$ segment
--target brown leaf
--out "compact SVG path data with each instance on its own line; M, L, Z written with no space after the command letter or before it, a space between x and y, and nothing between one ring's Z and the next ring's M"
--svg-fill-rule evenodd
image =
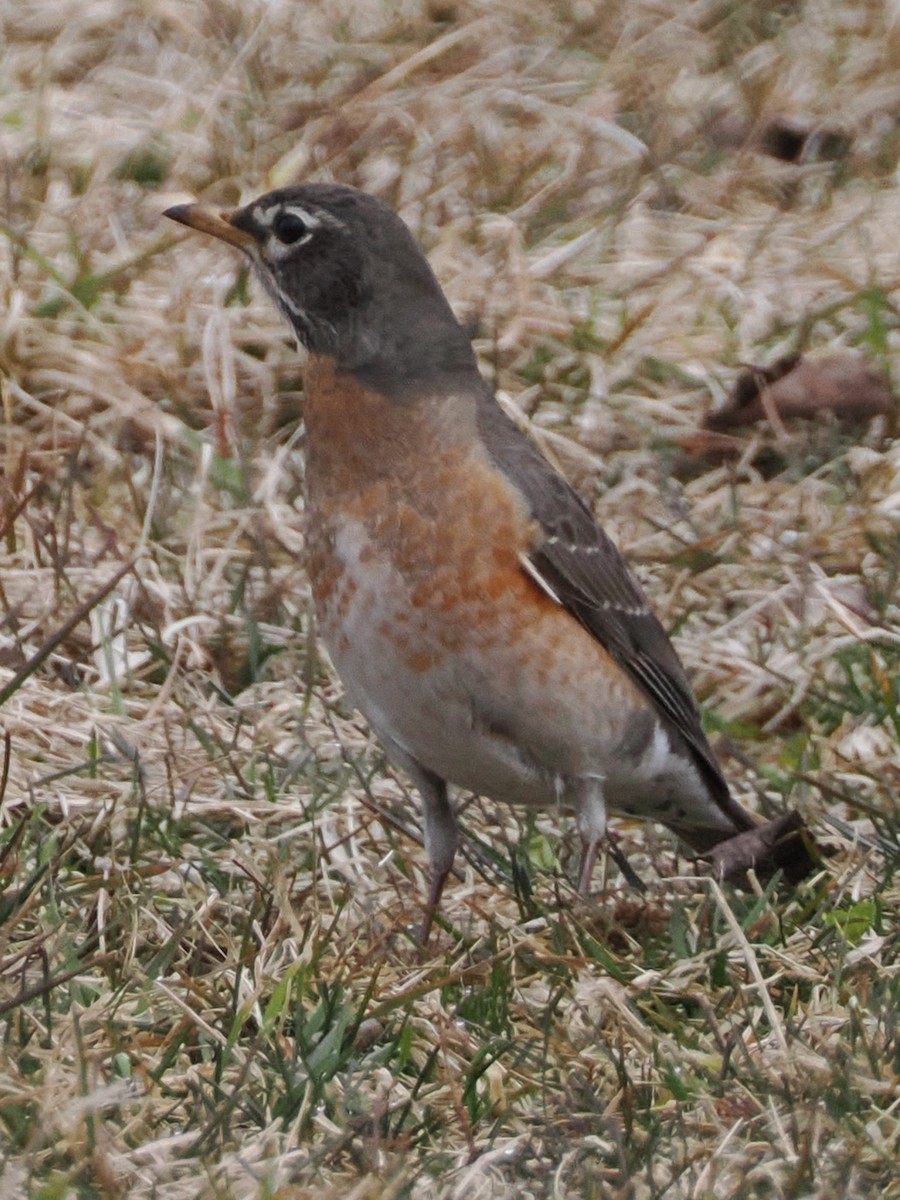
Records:
M798 813L793 811L720 843L705 856L712 865L719 878L737 879L751 869L764 879L780 869L791 884L798 883L813 871L818 864L817 850Z
M861 354L842 353L811 360L793 356L781 359L767 368L750 367L739 375L726 404L719 409L707 414L704 423L705 430L718 431L767 419L772 423L796 417L811 418L831 413L841 421L852 422L861 421L890 410L893 399L888 379L884 372L871 366Z

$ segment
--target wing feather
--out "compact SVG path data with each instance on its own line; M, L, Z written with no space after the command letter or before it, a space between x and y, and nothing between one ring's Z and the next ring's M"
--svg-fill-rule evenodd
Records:
M734 802L703 731L696 701L681 663L661 623L651 609L642 588L613 542L595 521L588 508L521 429L504 413L493 397L486 393L479 404L479 431L491 460L523 495L543 536L530 553L525 568L547 593L570 612L650 698L667 728L677 730L717 800L744 829L754 826L751 818Z

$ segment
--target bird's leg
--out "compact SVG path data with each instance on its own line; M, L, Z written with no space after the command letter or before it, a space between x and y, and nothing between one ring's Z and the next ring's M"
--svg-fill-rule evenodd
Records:
M428 892L424 917L419 936L419 943L424 948L427 944L434 918L437 912L445 883L450 869L441 874L432 871Z
M420 935L420 942L423 947L427 942L447 878L452 869L459 842L459 831L455 815L448 798L446 781L426 768L392 737L381 729L376 729L376 733L392 761L406 772L422 797L424 820L424 841L430 867L430 879L424 919Z
M578 891L583 895L589 895L591 880L599 849L607 834L607 812L602 790L602 780L594 778L585 778L574 781L567 789L566 799L575 809L577 826L581 840L581 857L578 878Z
M570 799L576 810L582 850L578 878L578 891L585 896L589 895L593 872L601 845L605 845L609 854L630 886L641 892L646 891L646 886L630 865L618 845L614 834L607 826L606 807L602 792L602 781L595 779L580 780Z
M427 943L434 917L437 911L446 880L452 868L459 842L459 831L455 815L448 799L446 781L419 766L412 774L423 800L424 818L424 839L431 875L424 920L419 941L423 946Z
M592 840L582 835L581 840L581 852L578 875L577 890L582 895L587 897L590 893L590 888L594 869L598 855L601 839Z

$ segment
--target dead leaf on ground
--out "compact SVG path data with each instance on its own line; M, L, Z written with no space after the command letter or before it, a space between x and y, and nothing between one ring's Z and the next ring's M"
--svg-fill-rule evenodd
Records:
M830 413L843 422L862 421L890 410L893 400L889 382L884 372L870 365L861 354L841 353L817 359L807 359L796 356L785 357L766 368L750 367L739 375L728 399L722 407L707 414L703 424L704 430L717 432L767 419L774 425L791 418L814 418Z

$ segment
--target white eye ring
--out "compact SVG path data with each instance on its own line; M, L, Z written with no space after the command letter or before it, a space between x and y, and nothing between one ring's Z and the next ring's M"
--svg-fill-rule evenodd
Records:
M270 260L280 260L289 256L298 248L310 240L323 223L322 217L298 204L277 203L258 210L255 215L260 225L267 228L269 232L266 242L267 254Z

